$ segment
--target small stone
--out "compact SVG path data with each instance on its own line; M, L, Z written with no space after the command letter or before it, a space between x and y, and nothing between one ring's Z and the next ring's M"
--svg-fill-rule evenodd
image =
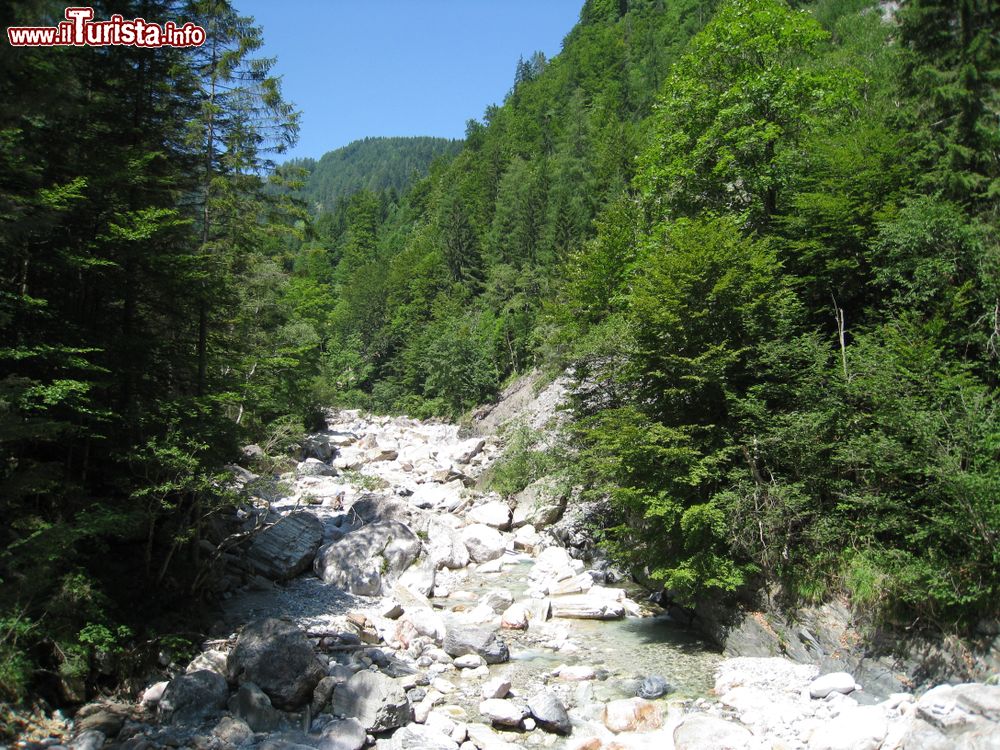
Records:
M473 653L459 656L454 659L454 665L460 669L476 669L484 664L484 659L477 654Z
M579 681L592 680L596 678L596 672L593 667L584 665L578 665L574 666L564 666L559 668L558 675L560 679L568 681Z
M484 699L498 699L506 697L511 687L511 682L509 678L503 677L496 677L486 682L482 688L481 694Z
M637 693L638 697L651 700L661 697L673 691L673 689L667 680L661 676L650 676L643 679L637 689Z

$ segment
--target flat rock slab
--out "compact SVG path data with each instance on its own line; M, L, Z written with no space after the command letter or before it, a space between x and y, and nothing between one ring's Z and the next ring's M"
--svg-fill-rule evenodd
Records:
M294 577L307 570L312 563L323 539L323 527L318 518L309 512L302 511L290 514L264 530L255 537L247 553L247 559L258 573L270 579L283 581Z

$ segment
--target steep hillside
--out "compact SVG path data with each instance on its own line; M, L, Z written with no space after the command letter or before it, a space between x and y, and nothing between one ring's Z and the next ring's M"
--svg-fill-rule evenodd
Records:
M334 209L340 199L347 199L360 190L378 191L387 190L402 192L415 180L424 177L434 159L441 157L449 158L460 152L462 141L430 137L369 137L325 154L319 159L300 159L287 162L288 166L304 168L309 173L298 195L317 213Z

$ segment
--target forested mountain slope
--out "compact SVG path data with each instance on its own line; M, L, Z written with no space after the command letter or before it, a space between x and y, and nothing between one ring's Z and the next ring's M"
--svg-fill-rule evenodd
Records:
M571 371L578 385L563 458L543 453L524 435L505 491L561 465L584 498L611 502L601 537L608 551L685 602L770 590L798 603L846 593L858 608L890 624L965 633L1000 614L1000 431L996 397L1000 296L997 0L906 0L897 11L863 0L587 0L558 57L520 61L505 100L468 125L462 151L402 192L362 190L315 218L289 198L288 172L269 161L295 138L297 115L260 58L261 31L222 0L97 2L96 14L191 19L211 30L208 44L192 52L115 47L0 50L0 512L0 700L17 701L33 690L54 702L78 700L136 657L166 645L169 619L210 592L203 574L208 539L226 539L221 511L234 501L221 468L254 440L279 453L330 404L418 415L458 415L494 396L509 377L532 367ZM61 17L64 4L21 0L0 6L0 23L30 25Z
M997 468L997 207L998 173L996 2L974 2L966 12L936 0L914 0L894 12L860 0L823 0L795 8L780 0L612 3L591 0L556 58L521 61L505 102L469 124L464 151L398 200L366 192L317 224L318 237L295 251L297 267L327 305L312 318L326 349L320 379L322 398L417 414L458 413L494 395L505 378L530 366L573 367L580 384L573 436L574 478L593 497L610 496L618 518L604 534L608 549L657 578L680 600L780 584L791 600L815 600L839 591L889 620L965 627L996 611L1000 580L1000 472Z
M293 159L281 166L286 169L303 169L307 175L296 194L312 210L319 212L334 210L339 201L348 199L359 190L375 191L392 190L398 193L404 191L413 181L426 175L431 162L440 157L450 158L460 150L461 142L442 138L422 137L368 137L327 153L318 159Z

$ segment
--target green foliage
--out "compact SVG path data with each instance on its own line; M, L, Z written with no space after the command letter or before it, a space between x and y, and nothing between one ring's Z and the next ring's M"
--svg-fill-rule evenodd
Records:
M559 445L548 445L543 442L544 434L523 424L515 424L503 435L504 443L504 451L498 460L491 465L483 480L486 488L508 497L516 494L536 480L554 473L563 466L565 453Z
M823 71L809 66L810 58L829 37L804 11L793 11L781 0L732 0L722 5L709 25L690 42L689 51L674 66L663 92L652 146L644 156L640 183L653 211L692 215L704 210L723 210L745 215L753 224L767 223L776 212L784 181L784 160L792 157L803 134L818 122L826 120L847 108L855 78L847 71Z
M302 168L307 175L294 194L318 213L334 210L339 202L349 200L353 194L361 191L378 192L390 190L401 193L417 178L424 176L435 159L447 159L457 154L461 146L461 141L427 137L367 137L325 154L319 159L298 159L287 162L281 166L282 172Z

